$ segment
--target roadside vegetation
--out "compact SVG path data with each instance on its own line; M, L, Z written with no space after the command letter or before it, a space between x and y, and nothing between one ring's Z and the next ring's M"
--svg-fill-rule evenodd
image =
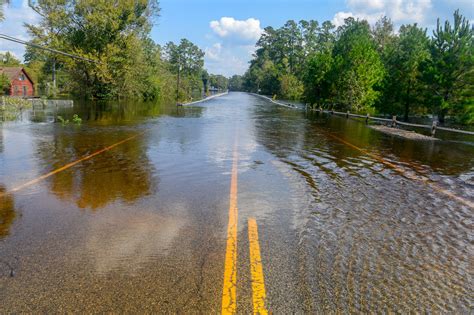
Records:
M175 81L178 61L170 57L171 50L188 53L181 67L186 67L182 82L187 85L195 85L196 72L202 68L202 51L187 40L183 40L177 45L170 43L165 56L165 49L154 43L149 36L153 24L159 16L160 9L156 0L118 0L113 6L106 1L82 0L77 1L66 0L62 1L37 1L32 7L40 15L40 22L35 25L25 25L32 38L32 42L95 61L95 63L53 54L29 47L25 55L26 64L38 73L39 90L50 94L52 66L56 68L61 75L57 76L57 87L60 92L99 99L122 98L138 98L153 99L163 97L171 97L176 88ZM192 71L187 69L192 62Z
M25 24L26 30L30 35L33 43L95 61L91 62L55 54L35 48L28 47L24 56L26 69L35 81L37 94L43 96L73 96L82 98L99 99L138 98L148 100L162 99L173 102L178 94L181 101L200 97L207 92L212 84L221 88L227 88L227 82L221 83L222 76L210 75L204 70L204 52L189 40L183 39L178 43L171 42L161 47L150 38L150 32L160 13L158 0L116 0L112 6L108 1L84 0L68 0L56 1L38 0L31 2L30 6L40 17L39 24ZM0 78L3 91L8 83ZM177 81L178 72L180 72L179 92ZM56 77L51 76L55 68ZM7 65L13 65L10 59ZM21 63L16 59L16 66Z
M337 28L329 21L289 21L280 28L267 27L256 44L257 48L248 70L243 76L235 75L228 79L221 75L208 74L204 67L204 51L187 39L161 46L151 39L150 32L160 13L159 0L116 0L113 7L106 1L84 0L30 1L30 5L41 18L38 24L25 26L34 43L95 61L91 62L59 55L31 47L26 49L24 66L33 79L38 96L54 97L62 95L93 99L137 98L146 100L187 101L209 94L211 90L225 90L257 92L276 98L306 102L313 106L352 112L398 116L408 120L410 116L436 116L442 124L447 118L462 124L474 124L474 29L471 23L456 10L453 21L438 22L431 35L417 24L401 25L397 31L389 18L383 17L372 26L367 21L350 18ZM21 64L13 55L7 53L0 56L0 66L13 66ZM0 95L10 87L6 77L0 76Z
M246 75L231 77L229 85L231 90L242 90L274 96L283 99L302 101L318 107L363 113L391 115L397 115L406 119L413 115L436 115L441 123L448 116L461 123L474 125L474 28L457 10L454 14L454 21L438 22L432 36L428 36L427 30L415 24L403 25L396 31L390 19L383 17L372 28L366 20L346 19L344 25L337 28L329 21L320 24L316 21L289 21L281 28L266 27L263 34L257 43L257 49Z
M26 100L21 98L17 98L0 96L0 121L9 121L18 119L22 112L25 110L31 109L32 106L30 102Z

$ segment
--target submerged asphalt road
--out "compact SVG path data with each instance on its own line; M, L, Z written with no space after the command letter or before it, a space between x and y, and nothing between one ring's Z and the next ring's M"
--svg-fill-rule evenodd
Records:
M29 122L6 124L0 128L0 312L109 312L218 313L225 311L242 313L365 312L472 312L472 287L470 269L474 192L474 146L460 142L418 142L391 137L370 129L358 122L279 107L265 100L243 93L231 94L189 107L142 104L82 105L73 109L85 120L82 126ZM44 114L29 120L45 121L48 113Z

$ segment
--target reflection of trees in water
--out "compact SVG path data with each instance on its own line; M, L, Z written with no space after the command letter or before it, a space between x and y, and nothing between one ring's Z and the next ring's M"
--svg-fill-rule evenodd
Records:
M0 239L1 238L8 235L10 227L14 220L16 216L14 205L14 200L12 194L2 195L6 190L4 186L0 184Z
M301 114L282 111L277 108L272 109L261 106L255 106L254 114L257 118L255 122L258 141L274 154L280 157L285 157L302 149L302 154L313 153L321 150L327 152L338 166L344 167L348 158L356 158L364 154L330 137L331 132L352 144L390 159L394 159L408 163L413 167L420 168L428 168L424 171L435 171L445 175L455 175L467 172L474 166L474 160L466 157L474 155L474 146L459 144L452 146L443 142L426 142L407 140L382 134L367 127L364 123L346 119L338 116L331 117L317 113L308 113L304 119Z
M290 111L277 107L264 105L262 106L255 106L253 112L257 141L271 152L280 158L284 158L293 153L301 144L301 137L306 131L306 121L302 119L300 113L296 111Z
M147 135L143 135L81 163L47 179L54 194L64 200L74 200L79 207L97 209L103 207L116 200L122 200L131 202L149 193L151 189L151 164L146 154L147 147L142 143ZM59 114L69 119L76 112L85 121L95 121L94 126L85 124L78 129L76 126L55 126L53 140L39 142L37 151L39 158L43 163L43 173L59 168L80 158L131 136L122 130L97 127L97 124L106 126L121 125L131 123L135 124L137 120L164 115L179 117L201 117L203 107L192 107L178 108L175 104L171 105L156 103L147 103L131 101L121 101L119 102L92 102L86 103L76 102L74 108L61 109Z
M4 150L3 139L3 130L1 126L0 127L0 152L1 154Z
M146 154L143 135L114 148L55 175L48 179L51 190L55 195L64 200L74 200L80 208L87 208L98 209L116 200L132 202L149 193L152 187L150 176L153 171ZM84 132L69 134L63 132L57 133L54 141L39 143L38 154L46 167L45 172L61 167L80 158L126 138L131 135L120 132Z
M206 107L196 106L174 106L174 108L170 108L170 109L166 115L174 117L184 118L182 117L191 118L198 118L202 116L202 113L205 108Z
M467 158L474 154L474 146L461 144L460 143L452 144L440 141L415 141L384 134L366 127L364 123L351 120L347 120L342 117L336 116L328 119L327 125L331 130L339 132L345 140L359 147L365 148L386 158L390 159L394 159L403 163L409 163L411 168L422 169L426 172L436 171L444 175L457 175L469 171L474 165L474 160Z
M449 144L438 142L416 142L383 135L368 128L364 124L336 117L332 118L313 114L308 119L289 113L259 108L255 106L255 126L258 141L269 151L277 156L306 179L308 188L296 185L293 192L301 215L306 214L301 225L295 225L300 229L303 266L308 267L303 274L316 280L308 285L308 300L329 312L368 313L382 301L385 307L406 312L422 307L445 313L456 309L465 310L469 308L469 282L465 276L469 265L465 249L468 244L466 236L469 227L458 222L462 211L460 207L429 193L430 188L416 181L390 176L371 176L360 178L358 174L369 174L365 170L381 171L379 167L373 167L367 155L331 137L335 135L354 145L382 155L393 164L406 161L421 164L425 162L430 171L439 166L443 172L468 172L473 164L469 151L471 147L452 147L453 152L446 154L441 153ZM300 131L302 135L295 135L300 126L305 126ZM436 293L426 295L424 291ZM306 201L306 196L313 198Z
M78 114L84 121L95 122L101 125L121 124L165 115L175 117L199 117L202 115L203 107L188 107L184 108L175 106L175 103L171 104L156 102L143 102L126 100L120 101L77 101L73 108L61 108L58 114L68 119L72 118L72 114Z

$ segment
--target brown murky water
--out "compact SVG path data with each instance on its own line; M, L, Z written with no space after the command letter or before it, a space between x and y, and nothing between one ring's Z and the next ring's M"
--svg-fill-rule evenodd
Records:
M84 121L81 126L49 123L57 112L46 110L28 114L23 121L0 125L0 312L95 311L220 312L233 147L237 138L239 157L237 311L244 314L252 311L247 232L247 218L255 216L258 225L268 309L276 313L305 312L437 312L468 313L473 311L472 285L474 174L474 139L462 138L452 141L418 142L396 138L375 131L356 121L279 107L259 98L241 93L232 93L197 106L181 108L157 104L126 103L110 104L84 104L58 111L64 118L78 113ZM129 137L134 138L29 186L7 194L20 185Z

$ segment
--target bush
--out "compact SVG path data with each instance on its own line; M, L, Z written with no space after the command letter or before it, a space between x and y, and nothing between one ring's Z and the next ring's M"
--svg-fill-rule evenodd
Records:
M16 120L22 111L27 109L31 109L32 105L30 101L20 98L14 97L10 97L2 96L0 102L0 112L3 120Z

